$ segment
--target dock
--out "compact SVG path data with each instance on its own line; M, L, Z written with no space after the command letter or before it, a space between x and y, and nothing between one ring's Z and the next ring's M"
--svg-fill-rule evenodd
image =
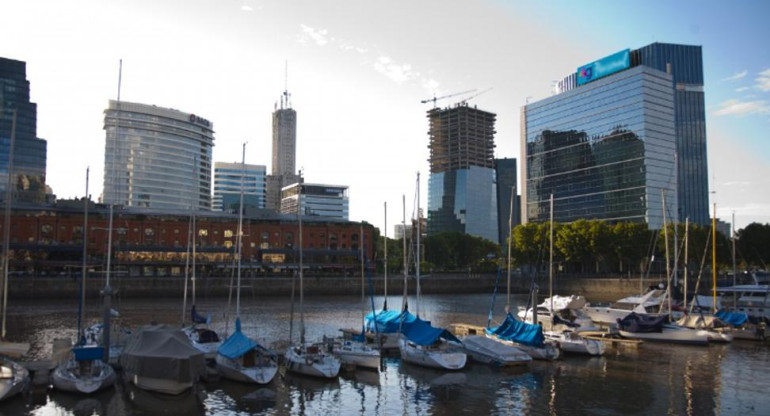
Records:
M643 343L643 341L623 338L609 331L580 331L579 335L586 339L601 341L608 348L636 348ZM462 323L451 323L448 328L450 332L459 337L471 335L485 335L485 327L481 326Z

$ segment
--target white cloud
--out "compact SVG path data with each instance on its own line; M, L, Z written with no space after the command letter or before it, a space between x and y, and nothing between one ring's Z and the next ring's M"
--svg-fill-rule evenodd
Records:
M248 12L254 11L253 10L253 8L247 5L243 5L242 7L241 5L241 10Z
M321 29L317 30L304 24L300 24L302 31L299 40L302 43L306 42L308 39L312 39L318 46L323 46L330 42L327 38L328 32L326 29Z
M743 78L747 75L748 71L747 70L743 70L743 71L737 73L729 77L722 79L722 81L733 81L738 80Z
M746 91L750 89L749 87L740 87L735 89L735 92L742 92Z
M758 89L765 92L770 91L770 69L767 69L759 73L759 77L754 80L758 83L754 86Z
M755 114L766 114L770 113L770 106L765 100L747 101L742 101L735 99L730 99L720 104L720 108L712 113L716 116L721 116L730 115L741 116Z
M374 64L375 71L376 70L397 83L401 84L406 81L419 77L419 73L413 72L410 64L399 64L394 62L390 57L384 56L379 56Z

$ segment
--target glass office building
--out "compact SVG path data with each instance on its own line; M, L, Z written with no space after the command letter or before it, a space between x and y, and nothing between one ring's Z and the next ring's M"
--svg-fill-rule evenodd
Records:
M234 213L238 213L238 206L240 205L241 187L243 187L243 203L245 210L265 208L266 178L266 167L262 165L256 165L236 163L216 162L214 168L214 187L213 210Z
M190 210L211 210L211 191L212 151L214 140L213 123L197 115L150 105L110 100L109 106L105 111L104 127L106 134L103 201L107 203L133 207Z
M499 244L507 244L511 226L514 227L519 224L519 216L516 214L520 211L519 206L517 183L517 167L516 159L512 158L495 159L496 186L497 192ZM513 201L510 200L512 195L514 196ZM513 204L513 210L510 209Z
M306 183L296 183L282 188L281 210L280 214L297 214L299 208L302 210L303 216L318 216L338 219L347 221L349 217L349 207L348 186L343 186ZM300 207L298 203L302 194L301 203Z
M30 84L26 77L26 62L0 57L0 199L5 199L9 170L12 166L11 187L14 201L33 203L42 203L47 195L45 182L47 159L47 141L36 137L37 108L35 103L30 101ZM12 162L11 167L11 137L15 137ZM14 129L14 110L15 112L15 132Z
M609 74L541 101L529 104L522 108L522 162L523 183L522 198L522 213L525 221L548 222L550 194L554 195L554 221L569 222L583 218L613 221L645 221L652 228L660 228L662 224L662 196L665 192L668 219L677 211L677 177L675 170L676 139L673 79L670 74L645 66L636 66Z
M454 231L476 236L495 242L499 241L497 192L494 157L494 128L496 115L462 103L450 108L428 110L429 125L430 173L428 184L428 208L427 227L428 235Z

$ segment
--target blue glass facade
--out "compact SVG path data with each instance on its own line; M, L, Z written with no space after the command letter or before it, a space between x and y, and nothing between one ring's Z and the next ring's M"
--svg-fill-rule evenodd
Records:
M583 218L593 218L611 221L647 221L652 229L662 225L661 191L665 190L669 215L677 210L677 178L674 173L675 125L672 77L668 74L642 65L606 77L524 107L522 117L524 136L522 169L526 178L522 195L523 214L528 221L541 222L549 220L549 195L554 194L554 219L559 222L568 222Z
M511 215L511 194L517 191L517 166L516 159L506 159L495 159L495 167L497 188L499 244L506 244L510 232L509 219L510 219L514 228L519 222L519 218L517 214L520 211L518 198L515 197L513 203L513 215Z
M460 104L452 108L434 109L428 112L429 124L430 174L428 184L428 202L427 229L428 235L454 231L480 237L495 242L499 241L497 191L496 185L494 151L494 128L496 115L464 104Z
M455 231L481 237L491 241L499 241L497 203L497 193L494 169L484 167L472 166L467 169L452 170L447 172L431 173L429 177L428 214L428 236L443 232Z
M23 202L39 203L45 201L46 189L45 182L47 158L47 142L36 137L36 104L30 102L29 89L29 83L26 78L26 62L0 58L0 199L5 198L6 187L10 162L10 154L11 138L13 127L13 112L16 111L15 139L13 157L13 169L12 188L14 195L13 199Z
M683 222L688 217L690 221L703 225L708 225L710 220L708 205L708 174L705 114L704 81L702 59L702 48L698 46L656 43L635 50L632 55L632 62L670 73L673 77L674 89L674 102L678 180L679 221Z
M230 163L216 162L214 170L214 187L213 210L237 213L240 204L241 184L243 182L243 204L245 209L265 209L266 183L266 168L262 165L246 165L243 169L240 163Z

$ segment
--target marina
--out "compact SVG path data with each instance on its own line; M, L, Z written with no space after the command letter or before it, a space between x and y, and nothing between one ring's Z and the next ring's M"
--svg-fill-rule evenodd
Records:
M610 346L602 357L566 355L555 361L536 361L503 369L470 361L462 370L447 372L404 363L397 357L384 357L380 371L343 369L338 378L326 380L293 374L282 369L272 382L262 386L213 378L176 397L139 390L120 375L114 387L89 395L74 395L39 386L0 404L0 412L7 414L124 414L129 415L174 414L184 408L186 414L224 414L241 412L251 414L438 414L460 413L477 414L693 414L769 414L770 404L766 394L770 384L764 373L770 362L770 346L765 342L736 340L728 344L712 344L707 347L628 341ZM38 362L52 358L54 340L76 336L69 319L76 309L72 302L47 301L43 303L26 301L10 303L7 328L15 341L31 343L31 350L24 360ZM291 298L266 298L249 296L244 300L241 313L244 333L270 348L286 340ZM326 297L305 298L305 317L310 341L339 333L340 327L356 327L361 323L358 296ZM490 295L424 295L421 300L429 313L423 317L434 325L454 329L450 324L461 322L483 329ZM181 299L141 300L118 300L113 306L121 311L121 324L135 328L153 321L176 326ZM200 309L212 312L211 328L225 334L224 306L227 299L198 299ZM513 295L513 306L526 306L526 296ZM397 308L401 300L393 296L388 303ZM86 316L96 316L97 307L90 306ZM505 300L496 300L496 309L501 311ZM383 297L374 297L375 304L382 305Z

